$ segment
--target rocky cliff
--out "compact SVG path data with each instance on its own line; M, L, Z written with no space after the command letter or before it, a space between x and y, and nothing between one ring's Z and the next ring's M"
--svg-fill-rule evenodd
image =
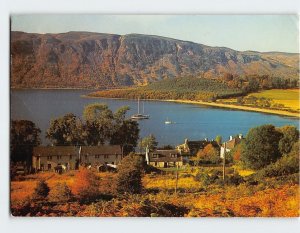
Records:
M287 78L298 78L299 54L292 54L275 52L267 53L262 53L249 51L241 52L221 47L212 47L191 42L156 36L135 34L123 35L106 34L85 32L72 32L56 34L38 34L18 32L11 32L11 87L16 88L45 88L49 87L64 88L107 88L124 86L141 85L167 78L182 77L190 75L200 77L218 77L225 73L229 73L241 75L250 74L267 74Z

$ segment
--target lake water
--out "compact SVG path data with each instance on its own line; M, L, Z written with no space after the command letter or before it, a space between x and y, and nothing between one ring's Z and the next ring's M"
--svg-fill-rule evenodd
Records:
M276 126L290 125L294 125L298 127L298 119L260 113L216 108L190 104L185 104L155 101L144 101L145 114L150 114L150 119L139 121L140 129L140 138L153 133L156 137L160 145L176 145L182 143L186 137L191 140L198 140L206 138L212 139L219 135L226 139L231 135L241 134L246 135L247 131L252 127L264 124L272 124ZM75 114L76 116L81 117L85 105L97 102L106 103L113 111L122 106L127 105L131 108L128 113L128 117L137 112L137 101L131 100L98 99L82 98L82 95L89 93L89 90L13 90L11 93L11 119L24 119L33 121L42 131L41 137L44 144L48 143L45 137L45 132L49 125L50 119L58 117L70 112ZM164 123L167 118L176 123L167 125ZM142 110L142 100L140 106Z

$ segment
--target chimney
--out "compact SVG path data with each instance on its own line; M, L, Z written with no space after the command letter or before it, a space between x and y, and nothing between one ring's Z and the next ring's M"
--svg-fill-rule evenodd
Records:
M239 139L242 139L243 137L243 135L241 134L239 134Z
M232 140L233 138L233 136L230 136L229 139Z

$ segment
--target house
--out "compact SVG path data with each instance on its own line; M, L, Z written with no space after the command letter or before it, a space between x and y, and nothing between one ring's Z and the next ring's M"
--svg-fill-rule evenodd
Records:
M55 167L56 167L60 165L64 165L67 169L68 170L73 170L77 168L78 168L79 164L78 155L78 150L76 147L70 146L39 146L33 148L32 163L33 168L37 171L54 171Z
M98 167L102 165L107 165L109 164L113 166L118 165L123 157L122 154L121 146L115 145L103 145L99 146L84 146L80 147L70 146L41 146L33 148L33 153L32 158L33 168L37 171L53 171L57 169L57 167L62 167L67 170L71 170L78 169L80 165L95 167L99 168Z
M81 147L80 156L80 160L81 164L92 165L90 166L96 167L102 165L108 165L106 164L114 165L118 165L120 162L122 158L122 153L121 146L117 145L102 145L100 146L83 146Z
M184 154L186 154L194 156L200 151L198 150L203 150L208 144L212 144L215 148L219 148L219 146L217 142L213 140L212 141L208 141L206 137L206 139L197 141L190 141L187 139L186 138L184 144L178 145L177 148L179 150Z
M241 134L237 135L239 136L234 137L230 136L229 140L226 142L222 143L220 150L220 158L222 158L223 160L225 152L229 152L243 140L243 135Z
M172 167L179 166L179 167L183 165L183 160L180 151L176 149L172 149L174 150L156 150L152 152L148 152L150 151L146 150L146 160L147 164L157 167L164 167L164 168L168 167Z

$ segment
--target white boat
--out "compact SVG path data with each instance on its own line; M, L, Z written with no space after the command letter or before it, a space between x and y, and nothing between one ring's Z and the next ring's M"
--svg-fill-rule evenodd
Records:
M143 105L143 114L140 113L140 102L138 97L138 113L131 116L131 119L136 120L149 119L150 117L150 115L145 115L144 112L144 102Z
M165 124L171 124L176 123L171 121L167 118L167 121L166 119Z

